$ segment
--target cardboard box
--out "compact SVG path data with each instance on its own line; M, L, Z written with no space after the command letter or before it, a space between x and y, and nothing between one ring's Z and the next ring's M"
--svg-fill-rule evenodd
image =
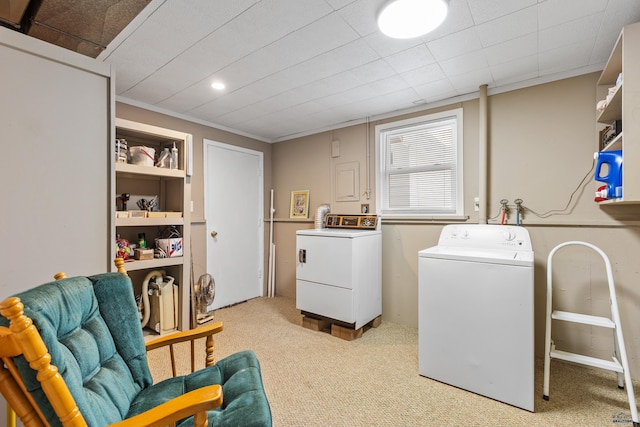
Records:
M176 257L183 256L183 238L171 238L169 239L155 239L156 248L163 250L167 257Z
M154 251L155 250L146 248L144 249L135 249L134 252L134 258L137 260L149 260L154 258Z

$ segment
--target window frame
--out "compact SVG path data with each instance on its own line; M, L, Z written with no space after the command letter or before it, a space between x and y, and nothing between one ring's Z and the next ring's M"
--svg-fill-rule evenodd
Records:
M458 108L429 114L382 124L375 126L376 160L376 200L377 214L383 218L391 219L396 218L420 219L424 218L451 219L456 219L464 216L463 153L463 108ZM386 193L388 177L386 166L387 143L383 142L381 136L384 132L401 128L409 128L429 123L445 121L453 119L456 121L456 189L455 212L441 212L425 209L389 209L388 204L388 198Z

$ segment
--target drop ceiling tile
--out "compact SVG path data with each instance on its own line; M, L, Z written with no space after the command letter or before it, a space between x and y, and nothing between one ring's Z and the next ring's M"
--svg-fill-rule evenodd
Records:
M159 102L172 96L175 92L171 91L166 85L159 84L162 80L154 77L153 81L149 81L148 84L145 84L146 81L139 83L126 91L122 95L139 101L147 104L154 105Z
M284 109L293 106L307 102L314 99L319 97L315 94L309 94L308 92L292 89L278 94L261 102L267 104L273 102L280 106L280 109Z
M385 59L395 70L396 72L401 73L427 65L435 63L433 56L425 44L420 44L420 45L392 55Z
M142 75L135 78L128 78L134 84L159 69L176 56L183 52L192 45L212 31L218 26L224 23L223 19L206 19L210 13L205 13L202 8L207 8L206 3L200 3L186 7L182 1L173 1L164 4L127 38L107 56L108 60L118 62L125 60L129 57L133 57L140 63L139 68L143 70ZM233 14L254 3L254 1L243 0L228 12ZM229 9L223 7L221 11L221 18L225 16L222 12Z
M362 86L362 83L353 75L347 72L321 79L303 87L296 88L296 92L309 100L323 98L347 91Z
M280 74L285 75L290 82L290 86L294 87L349 70L354 69L380 58L362 39L359 39L322 54L281 71Z
M280 73L274 73L243 87L243 88L250 88L255 92L260 94L265 98L271 97L290 90L294 86L294 82L288 79L286 74Z
M377 15L387 0L357 0L338 10L338 14L361 36L365 36L379 31L377 24Z
M435 40L460 31L473 27L476 23L473 18L468 4L475 0L470 1L464 0L451 0L449 3L448 13L443 23L437 28L431 32L417 39L425 42Z
M202 83L210 84L214 79L210 78L210 73L204 73L197 69L184 64L180 60L176 60L142 80L132 87L126 92L127 96L131 96L135 97L137 93L157 92L154 94L150 93L146 98L149 103L154 104L163 100L195 84Z
M379 55L362 39L358 39L336 48L313 59L314 62L327 62L331 63L331 68L332 72L340 72L352 69L375 60L379 59Z
M373 49L382 57L388 56L408 49L423 43L419 38L413 39L394 39L384 35L380 32L376 32L362 38L369 44L369 46Z
M594 40L597 33L593 30L598 28L602 20L602 15L592 15L578 19L559 25L540 30L539 35L539 50L542 52L560 47L574 44L584 40Z
M117 95L121 95L136 84L138 82L149 75L147 64L143 63L134 55L127 54L119 57L117 64L113 65L116 74L115 85L115 91Z
M568 45L554 49L540 52L539 57L539 71L541 75L551 75L557 73L564 72L573 68L579 68L587 65L590 57L592 48L595 38Z
M231 64L247 55L260 49L278 39L280 35L273 31L267 31L259 37L255 37L244 30L240 18L229 23L195 44L187 51L178 56L175 61L167 65L174 68L188 67L198 72L204 77Z
M420 68L402 73L401 75L408 84L412 86L417 86L444 79L446 76L439 64L432 64Z
M464 55L460 56L440 62L440 65L445 74L449 76L456 76L462 74L467 74L476 70L481 70L489 67L483 51L477 50L478 51L471 52Z
M327 95L317 98L317 101L322 104L327 108L331 108L350 103L356 100L365 99L371 97L371 88L366 84L354 87L353 87L346 90Z
M221 95L214 99L208 102L203 104L192 110L194 112L211 112L215 111L217 115L224 115L224 114L241 110L250 106L256 105L265 99L263 95L249 87L245 87L235 92L229 96Z
M455 96L456 91L447 78L415 86L412 87L418 95L427 102L431 102L445 98Z
M349 104L359 100L367 99L371 98L373 94L377 94L381 96L385 95L395 90L401 90L406 88L407 84L399 76L391 76L391 77L355 87L336 93L332 95L324 97L318 100L329 108L332 106L336 106Z
M497 86L504 85L508 85L523 80L533 79L538 77L538 55L536 54L493 65L489 68Z
M538 28L537 7L528 7L511 14L491 21L476 27L478 36L483 47L487 47L529 34L535 33Z
M480 24L508 15L525 8L536 5L536 0L513 0L509 1L497 0L486 0L480 1L470 0L468 3L475 23Z
M623 26L635 22L640 22L640 1L634 0L619 0L617 1L610 1L607 5L600 28L597 34L596 42L594 46L594 53L590 63L595 63L606 62L617 39Z
M476 51L480 50L482 46L478 37L477 29L474 27L444 37L427 43L427 46L437 61L442 61Z
M357 0L325 0L334 10L338 10L352 3Z
M290 113L293 109L297 115L304 116L314 114L326 109L321 103L312 100L304 103L295 105L295 107L291 107L287 109Z
M484 49L484 53L488 64L491 66L511 61L515 59L537 54L538 48L538 37L536 33L531 33L524 36L514 39L509 40L503 43L496 44Z
M274 112L273 110L266 110L263 106L252 104L233 111L227 112L223 109L219 109L217 110L204 108L199 111L203 113L215 114L215 120L224 123L229 126L234 126L265 116ZM281 110L279 109L275 111Z
M565 0L546 0L538 5L540 30L567 23L580 18L595 14L601 14L605 9L608 3L612 3L608 0L581 0L579 7ZM593 27L593 31L597 31L597 27Z
M379 59L349 70L361 83L367 83L389 77L390 76L396 74L392 67L387 62L382 59Z
M488 67L484 69L476 70L467 73L454 76L449 76L449 81L456 90L459 95L478 92L480 86L486 84L490 87L493 87L493 78Z
M369 116L377 115L411 107L418 96L410 87L405 89L393 91L383 97L372 97L363 99L356 102L345 105L345 107L351 111L350 116L350 120L363 119Z
M194 109L220 96L219 94L215 94L211 88L209 83L204 81L193 85L177 93L170 97L155 104L155 106L166 109L171 111L175 111L182 114Z
M357 39L357 34L342 20L336 15L330 15L290 34L258 51L247 56L228 67L240 72L247 68L253 68L256 72L246 73L254 75L260 73L269 74L303 62L309 59L347 44Z

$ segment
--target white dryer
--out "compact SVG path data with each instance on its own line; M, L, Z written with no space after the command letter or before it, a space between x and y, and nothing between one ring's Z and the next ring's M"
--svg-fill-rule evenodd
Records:
M419 251L419 374L461 388L528 410L534 411L534 256L528 231L522 227L476 224L472 225L449 225L444 227L437 246Z
M296 235L298 257L296 265L296 307L303 312L322 316L352 324L356 330L382 314L381 261L381 230L326 229L297 230Z

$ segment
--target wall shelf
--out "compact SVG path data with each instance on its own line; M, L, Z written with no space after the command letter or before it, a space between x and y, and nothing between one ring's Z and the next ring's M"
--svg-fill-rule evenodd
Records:
M124 193L130 193L132 203L134 195L139 198L147 198L158 197L158 210L162 212L179 212L173 217L142 217L128 218L116 217L116 211L112 212L113 235L122 237L132 243L137 243L137 235L144 232L148 248L153 248L155 240L164 229L174 226L181 232L183 256L145 260L126 260L124 267L131 275L135 293L139 293L144 276L149 272L160 269L175 278L175 283L178 287L178 329L185 330L190 328L191 293L190 286L190 213L191 195L186 172L187 158L192 136L186 133L116 118L116 139L126 139L129 148L136 146L145 146L155 149L156 155L166 148L172 148L174 144L178 150L178 169L170 169L116 162L115 155L112 157L114 176L114 187L111 194L114 199ZM114 257L117 251L115 238L111 245ZM130 205L129 210L139 209L134 205ZM112 149L115 153L115 140Z
M621 120L622 126L622 132L606 145L602 151L622 150L623 161L622 174L622 198L611 199L597 203L601 205L640 204L640 148L640 123L637 119L640 105L640 53L637 48L640 38L640 22L623 27L608 61L603 70L597 83L597 99L604 99L610 88L615 87L620 74L622 74L622 82L607 106L597 117L596 122L605 125L610 125L617 120Z

